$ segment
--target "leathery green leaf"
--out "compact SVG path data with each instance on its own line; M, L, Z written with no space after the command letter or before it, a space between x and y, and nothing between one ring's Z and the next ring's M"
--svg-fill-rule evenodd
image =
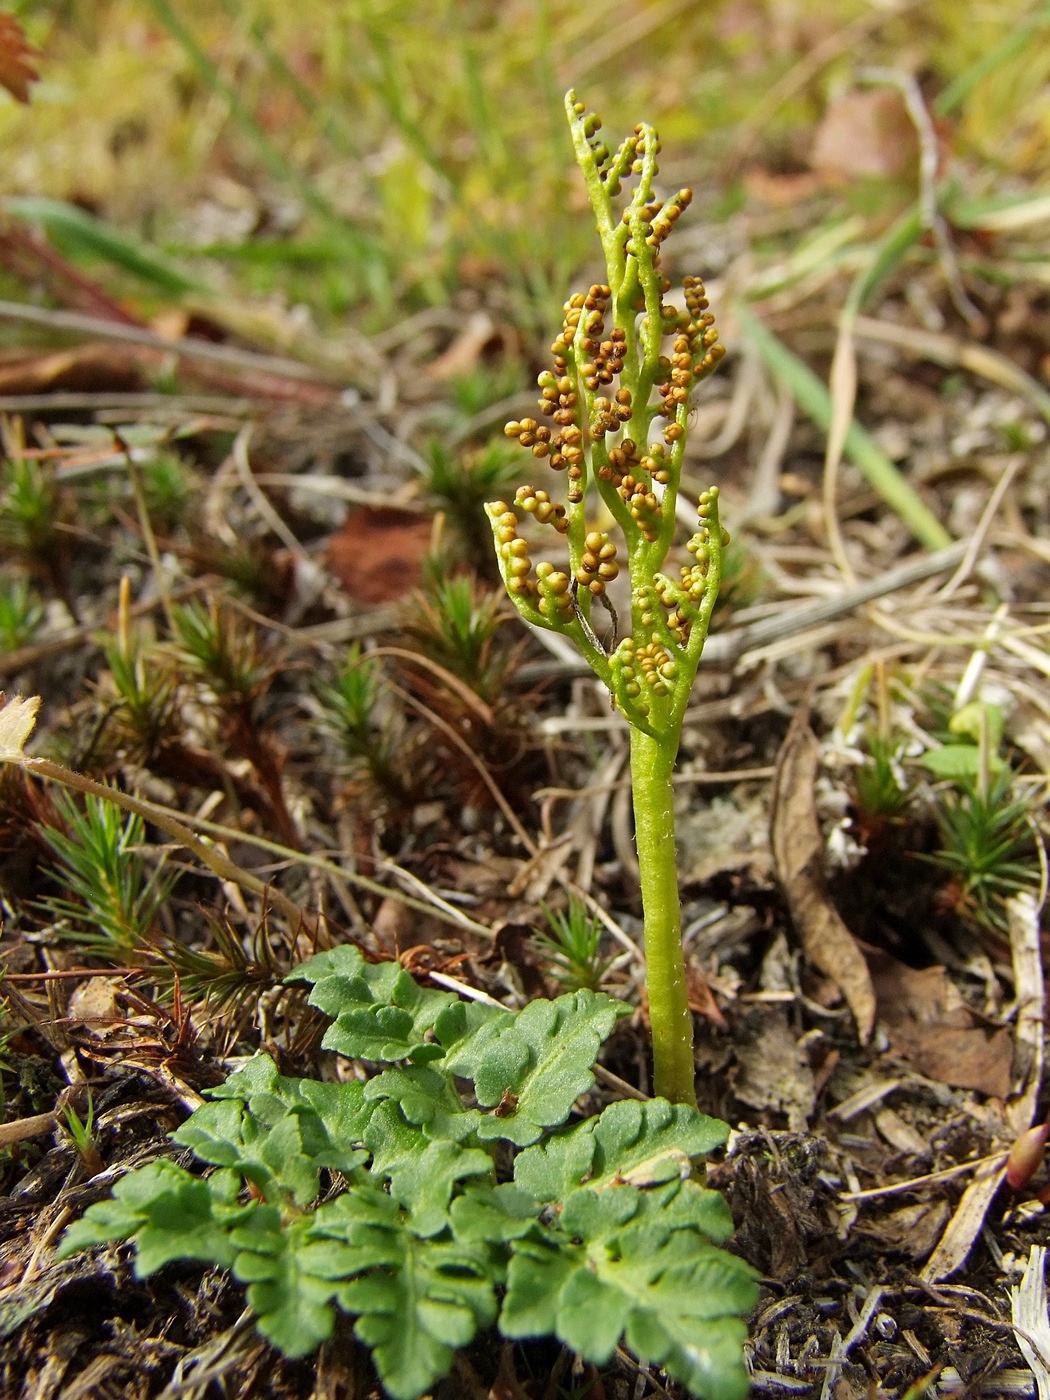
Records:
M601 1043L607 1038L619 1016L629 1014L629 1008L600 993L581 990L550 1001L534 1001L512 1017L500 1017L482 1024L472 1035L451 1050L443 1066L447 1072L473 1079L478 1105L493 1111L481 1119L477 1131L481 1141L502 1137L522 1147L538 1140L545 1128L565 1122L577 1098L594 1086L593 1066Z
M546 1141L519 1154L514 1163L515 1181L541 1201L560 1200L585 1182L592 1190L623 1182L644 1187L690 1176L693 1161L725 1143L728 1133L727 1125L692 1108L657 1099L643 1103L629 1100L611 1104L601 1115L549 1136Z
M756 1295L753 1272L743 1261L713 1246L698 1230L672 1227L664 1217L663 1192L677 1190L673 1184L650 1194L627 1184L602 1191L580 1190L572 1194L558 1222L559 1230L516 1242L508 1271L507 1293L501 1316L501 1330L512 1338L549 1330L591 1362L606 1363L622 1336L644 1360L657 1362L695 1394L710 1400L742 1400L748 1385L740 1351L745 1329L739 1319L753 1304Z

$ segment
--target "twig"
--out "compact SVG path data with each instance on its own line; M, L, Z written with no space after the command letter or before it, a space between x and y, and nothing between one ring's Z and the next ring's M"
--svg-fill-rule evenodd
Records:
M998 1167L1004 1164L1008 1154L1004 1151L910 1179L885 1186L856 1192L840 1193L838 1199L849 1203L880 1198L912 1191L928 1185L950 1180L978 1169L994 1165Z
M842 1367L846 1360L851 1349L865 1336L885 1292L884 1288L878 1286L871 1289L854 1326L846 1337L838 1342L829 1359L821 1389L821 1400L828 1400L832 1393Z
M14 973L0 972L0 978L4 983L26 981L81 980L99 977L116 977L142 974L148 970L141 966L131 966L119 967L108 966L103 968L80 968L42 971L27 973Z
M54 1129L59 1121L55 1112L49 1112L0 1124L0 1150L5 1150L16 1143L42 1135Z
M0 299L0 319L12 320L134 344L187 358L213 361L236 368L334 388L337 384L330 375L294 360L217 344L196 338L166 338L149 331L80 313L50 310Z
M596 1078L608 1087L615 1090L624 1097L642 1102L649 1102L651 1097L629 1083L599 1063L595 1063L592 1068Z
M844 616L867 603L925 580L957 565L966 553L967 543L960 541L942 550L907 561L896 568L844 590L840 595L803 604L746 626L710 638L705 649L705 663L731 665L747 652L755 648L801 632L809 628Z

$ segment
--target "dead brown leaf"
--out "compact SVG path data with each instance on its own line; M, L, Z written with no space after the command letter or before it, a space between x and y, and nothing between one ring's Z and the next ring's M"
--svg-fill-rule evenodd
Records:
M805 1048L798 1043L782 1007L764 1008L755 1019L754 1033L737 1046L736 1064L731 1074L734 1094L744 1103L759 1110L770 1109L785 1116L791 1131L803 1131L814 1108L816 1094L814 1076Z
M769 887L772 879L772 862L768 841L768 815L765 794L747 796L735 791L731 796L719 797L697 805L684 815L679 825L679 846L683 868L689 881L704 884L728 872L739 873L752 885Z
M950 1208L947 1200L937 1199L902 1207L879 1219L855 1227L856 1232L877 1240L882 1247L903 1253L915 1261L921 1261L931 1253L948 1219Z
M72 392L107 392L136 391L145 385L144 367L145 357L105 342L91 342L69 349L43 353L18 352L0 361L0 395L42 394L62 390Z
M39 72L31 60L38 52L28 42L19 20L10 15L0 13L0 83L19 103L28 104L30 97L29 87L31 83L39 80Z
M1014 1041L1009 1029L987 1029L979 1025L943 966L915 970L881 953L876 961L874 982L878 998L879 1012L894 1051L925 1076L957 1088L970 1088L1004 1100L1010 1092Z
M831 185L849 184L861 179L898 181L906 179L914 173L918 156L917 137L900 93L886 88L844 93L830 103L817 130L809 163Z
M690 1010L725 1032L730 1028L715 998L714 993L704 973L692 963L687 968L687 991Z
M485 349L493 340L496 334L496 328L490 316L484 312L478 312L471 316L462 330L448 348L427 367L427 374L431 379L439 381L467 374L476 367Z
M427 517L394 509L361 506L350 511L341 529L330 538L328 548L329 568L355 600L368 604L378 604L402 597L421 582L422 564L431 540L431 522Z
M748 194L754 199L774 209L792 208L810 198L819 191L822 183L819 174L811 172L778 173L756 166L748 169L744 175L744 184Z
M819 759L819 743L808 725L806 711L799 711L788 731L778 756L772 799L771 840L777 872L807 959L834 982L841 990L853 1014L862 1043L868 1042L875 1023L876 1000L868 967L856 941L834 907L826 891L823 866L823 843L816 812L814 791Z
M77 986L70 995L66 1010L67 1017L74 1023L86 1024L94 1029L122 1018L117 1001L117 990L124 988L122 979L92 977Z

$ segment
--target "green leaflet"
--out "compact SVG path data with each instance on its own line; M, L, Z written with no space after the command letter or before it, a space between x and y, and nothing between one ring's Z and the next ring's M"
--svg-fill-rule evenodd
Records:
M368 1141L373 1147L373 1172L388 1177L391 1196L412 1213L411 1230L423 1237L438 1235L448 1222L447 1214L455 1186L464 1179L492 1174L493 1162L489 1153L473 1148L465 1148L450 1140L428 1141L418 1130L406 1123L396 1105L387 1102L380 1105L369 1126Z
M600 1116L589 1119L519 1154L515 1162L514 1180L541 1201L560 1200L585 1182L592 1190L625 1182L641 1187L691 1175L691 1159L707 1154L727 1141L728 1126L687 1106L653 1100L646 1103L625 1101L608 1106Z
M192 1149L202 1161L237 1169L271 1200L288 1194L297 1205L307 1205L318 1193L318 1170L325 1167L348 1174L367 1160L368 1152L351 1148L349 1144L359 1139L373 1108L363 1100L363 1084L331 1085L284 1079L267 1056L257 1056L217 1091L218 1101L203 1105L173 1135L174 1140Z
M410 1065L388 1069L364 1085L364 1101L394 1100L398 1105L407 1122L422 1129L424 1138L462 1141L475 1131L481 1116L477 1109L466 1109L449 1076L428 1065Z
M552 1333L593 1361L604 1362L622 1341L711 1400L735 1400L744 1390L739 1318L752 1299L751 1270L715 1247L732 1229L724 1201L694 1179L694 1160L725 1141L726 1125L662 1100L614 1103L597 1117L562 1128L580 1094L592 1087L596 1052L627 1007L585 990L511 1013L408 987L398 964L367 966L356 949L342 948L313 958L296 976L315 985L311 998L337 1019L329 1043L356 1044L369 1060L383 1035L387 1067L367 1081L322 1082L282 1077L269 1057L258 1054L228 1078L173 1136L216 1170L204 1181L166 1160L131 1173L66 1232L59 1254L119 1239L133 1241L140 1276L176 1259L197 1259L229 1268L245 1286L260 1332L288 1356L305 1355L331 1334L336 1307L349 1312L393 1400L415 1400L448 1370L454 1351L495 1322L507 1337ZM318 1205L324 1171L342 1174L343 1194ZM497 1180L509 1161L501 1140L520 1146L511 1182ZM392 1035L391 1010L404 1018Z
M161 1160L126 1175L115 1185L112 1199L93 1204L82 1219L72 1224L66 1231L55 1254L58 1261L83 1248L134 1237L136 1245L136 1275L144 1278L174 1259L194 1259L226 1267L233 1263L234 1252L229 1240L229 1228L250 1216L256 1206L236 1204L240 1182L234 1173L217 1172L207 1181L198 1180L172 1162Z
M356 948L345 946L320 954L295 971L288 980L302 980L315 983L308 1002L336 1019L323 1039L324 1047L350 1057L382 1062L394 1062L405 1059L420 1063L443 1056L442 1046L425 1038L442 1012L458 999L452 994L421 988L396 962L367 964Z
M742 1261L712 1246L698 1231L668 1228L660 1201L632 1187L622 1185L601 1193L588 1190L575 1191L561 1214L560 1232L518 1241L508 1269L508 1286L499 1324L504 1334L513 1337L552 1333L591 1362L606 1363L622 1336L643 1359L657 1362L695 1393L713 1400L741 1400L749 1385L739 1357L745 1330L739 1319L756 1301L752 1270Z
M479 1105L496 1111L480 1119L477 1131L480 1140L504 1138L522 1147L537 1141L545 1128L565 1122L577 1098L594 1086L592 1070L601 1043L607 1038L619 1016L630 1014L630 1008L599 993L582 990L550 1001L535 1000L514 1016L495 1017L451 1049L443 1065L447 1072L473 1079Z
M345 1242L357 1264L349 1272L361 1274L340 1287L337 1301L349 1312L357 1314L355 1333L371 1350L386 1389L397 1400L413 1400L448 1370L454 1350L470 1341L478 1328L492 1324L497 1311L489 1253L482 1244L448 1239L420 1239L388 1196L355 1189L325 1209L324 1232Z
M479 1240L497 1244L506 1243L533 1233L533 1226L540 1213L539 1203L511 1182L493 1187L473 1186L452 1203L450 1215L456 1237L465 1240Z
M247 1284L247 1300L258 1316L257 1329L287 1356L306 1355L330 1335L335 1319L331 1301L341 1279L352 1266L352 1252L346 1246L332 1240L313 1238L313 1222L309 1216L285 1223L277 1207L263 1206L242 1226L232 1232L231 1241L237 1250L233 1266L234 1277Z

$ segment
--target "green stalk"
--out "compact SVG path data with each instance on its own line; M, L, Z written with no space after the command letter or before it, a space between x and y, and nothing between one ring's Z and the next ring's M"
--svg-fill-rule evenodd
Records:
M651 1029L654 1051L654 1094L677 1103L695 1104L692 1016L689 1010L681 932L672 779L678 748L678 734L671 739L654 737L632 727L630 749L635 826L644 921L644 936Z

